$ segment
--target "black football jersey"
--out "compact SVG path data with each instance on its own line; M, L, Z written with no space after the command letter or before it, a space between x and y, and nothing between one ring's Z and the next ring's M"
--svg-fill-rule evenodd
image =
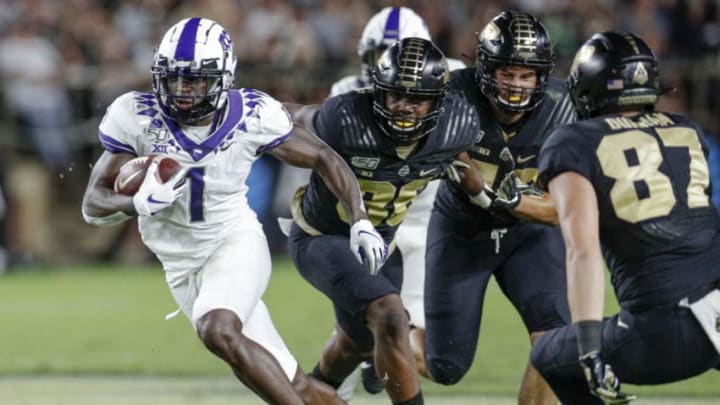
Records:
M515 172L520 179L528 183L533 183L537 176L537 158L541 147L551 130L555 127L575 120L575 113L564 81L558 78L551 77L548 82L544 99L535 109L525 114L522 121L506 131L495 118L487 99L481 92L475 76L476 69L472 67L451 72L451 90L456 92L473 105L480 118L481 126L480 140L469 153L474 164L489 186L496 189L506 173L511 169L499 156L502 149L508 147L515 161ZM500 216L494 215L489 211L471 203L467 195L458 186L444 181L437 194L435 207L446 216L456 218L459 222L485 230L509 227L518 221L509 215Z
M702 129L684 116L658 112L650 112L632 117L613 115L578 122L555 129L540 152L539 183L542 187L562 172L578 172L592 183L597 195L600 223L600 238L605 256L619 300L626 307L649 307L673 304L696 288L720 279L720 220L710 200L710 180Z
M459 154L472 148L479 131L478 116L472 107L460 97L448 94L443 101L443 111L434 130L426 136L409 152L385 135L376 123L372 108L373 94L369 92L358 92L354 91L326 99L314 117L314 126L318 136L342 156L357 177L370 221L389 242L418 193L422 191L430 181L444 176L446 170ZM295 198L302 198L299 212L294 213L295 220L302 225L302 221L319 232L325 234L347 234L349 230L347 213L317 173L313 172L308 187Z

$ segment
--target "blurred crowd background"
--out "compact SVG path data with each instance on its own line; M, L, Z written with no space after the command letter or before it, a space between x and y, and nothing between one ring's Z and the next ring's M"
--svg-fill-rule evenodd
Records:
M660 108L686 113L704 125L713 138L720 132L720 101L720 20L718 0L520 0L515 1L471 0L362 1L353 0L0 0L0 183L4 195L0 209L5 215L0 234L0 269L82 260L151 261L136 235L133 222L105 230L83 224L79 205L90 167L101 151L96 136L97 126L109 102L127 90L149 90L153 49L166 29L183 17L202 16L214 19L231 32L239 58L236 86L262 89L284 102L317 103L326 97L333 82L343 76L359 72L357 43L367 19L384 6L409 6L425 18L434 40L448 55L474 65L475 33L503 9L515 8L536 14L550 31L558 58L555 73L564 77L577 47L594 32L609 30L629 30L643 37L659 56L665 86L677 89L665 97ZM277 164L268 158L258 162L258 175L253 176L251 202L268 229L277 215L271 203ZM284 242L269 228L272 249L282 252Z

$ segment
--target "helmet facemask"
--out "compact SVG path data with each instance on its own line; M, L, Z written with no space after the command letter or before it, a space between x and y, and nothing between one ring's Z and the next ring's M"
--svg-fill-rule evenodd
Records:
M153 79L157 95L165 109L167 114L179 122L190 123L201 120L213 114L219 107L221 96L225 96L222 81L222 72L218 70L213 71L207 70L201 72L179 69L170 72L161 70L157 73L153 70Z
M376 86L374 95L373 110L375 114L380 120L380 127L383 133L402 144L406 144L414 142L422 138L436 128L438 119L443 109L442 106L443 94L427 95L421 95L414 93L405 92L399 89L380 86ZM430 101L430 107L427 114L420 116L416 116L411 114L395 113L388 108L388 102L389 94L397 98L408 97L413 103L418 103L424 101Z
M516 112L529 111L535 108L542 101L546 87L550 69L546 66L540 67L531 66L528 64L514 64L511 62L483 62L483 66L477 69L483 73L479 74L480 89L484 96L490 100L497 106L503 110ZM505 67L511 67L516 66L534 69L536 78L534 87L521 87L510 84L504 83L496 78L497 71Z

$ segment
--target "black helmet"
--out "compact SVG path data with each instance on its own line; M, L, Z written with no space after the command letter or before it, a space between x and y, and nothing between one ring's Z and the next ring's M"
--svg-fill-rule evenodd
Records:
M554 66L554 56L549 35L544 26L531 14L509 11L504 11L490 21L477 36L477 76L482 93L490 100L503 109L513 111L529 111L536 107L543 98L547 80ZM523 90L530 93L528 97L521 97L517 103L499 98L498 88L501 84L495 79L495 72L497 68L510 65L522 66L535 69L537 73L537 83L535 88ZM513 92L520 92L516 87Z
M438 118L442 110L442 104L449 82L449 69L443 53L430 41L420 38L410 37L395 43L386 50L379 59L373 73L374 96L373 111L380 127L387 136L404 143L415 141L426 135L436 127ZM422 97L431 97L433 106L425 116L416 118L414 124L408 127L395 125L396 118L386 105L386 92L392 92Z
M605 32L594 35L582 45L576 54L567 81L573 104L579 116L583 119L597 115L603 111L618 111L642 107L652 109L661 94L659 69L657 61L653 53L644 41L634 34L626 32Z

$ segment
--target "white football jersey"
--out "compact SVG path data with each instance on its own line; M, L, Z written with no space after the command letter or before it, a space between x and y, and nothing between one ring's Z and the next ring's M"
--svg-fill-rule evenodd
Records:
M260 227L259 223L246 198L247 188L246 181L253 162L263 153L282 143L292 135L293 124L289 114L279 101L260 91L252 89L229 90L227 107L223 118L210 133L211 127L182 126L162 114L153 93L129 92L117 98L109 107L99 127L101 143L108 152L127 153L139 156L154 154L169 156L188 168L184 193L175 204L151 217L139 217L139 226L143 241L160 259L167 270L186 270L199 266L224 236L228 229L238 227ZM188 262L190 258L197 258L196 266Z

